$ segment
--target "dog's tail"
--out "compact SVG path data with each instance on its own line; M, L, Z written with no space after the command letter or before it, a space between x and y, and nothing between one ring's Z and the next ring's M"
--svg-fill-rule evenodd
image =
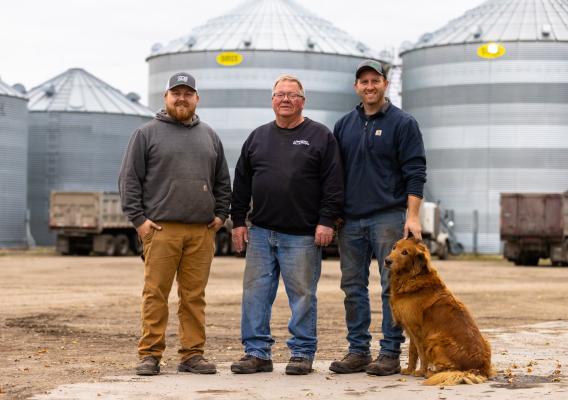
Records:
M443 371L435 374L423 382L424 385L431 385L448 386L460 384L476 384L483 383L489 378L481 374L477 371L463 371L451 370L449 371Z

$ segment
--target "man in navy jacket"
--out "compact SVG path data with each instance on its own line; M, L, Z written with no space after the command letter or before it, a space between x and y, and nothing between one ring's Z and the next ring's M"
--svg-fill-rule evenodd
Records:
M338 373L351 373L364 371L374 375L390 375L400 372L400 347L404 340L402 329L394 325L389 302L389 271L384 266L384 260L397 240L410 235L421 239L419 211L423 195L423 187L426 180L426 159L421 133L415 119L392 104L385 95L388 85L381 63L373 60L367 60L358 65L354 87L362 102L337 122L334 129L334 134L339 144L344 165L345 181L345 194L344 223L339 232L339 244L341 259L341 287L345 294L345 306L349 348L347 355L340 361L334 361L329 369ZM382 291L382 337L378 357L372 362L370 350L371 335L369 331L371 317L368 288L370 263L373 253L378 260Z

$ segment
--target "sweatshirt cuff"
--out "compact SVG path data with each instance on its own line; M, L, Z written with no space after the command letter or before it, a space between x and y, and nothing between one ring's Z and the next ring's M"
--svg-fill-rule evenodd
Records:
M242 218L233 216L231 216L233 223L233 228L242 227L246 227L246 218Z
M135 228L137 228L141 225L146 221L146 217L143 215L137 217L132 220L131 221Z
M335 220L329 217L324 216L320 216L318 224L321 225L328 227L333 228Z

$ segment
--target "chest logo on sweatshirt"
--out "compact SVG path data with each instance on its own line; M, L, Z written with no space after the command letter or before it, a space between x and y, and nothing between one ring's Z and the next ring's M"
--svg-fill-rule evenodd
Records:
M375 131L375 136L381 136L382 134L382 130L378 129Z
M293 145L303 145L308 146L310 145L308 141L306 140L294 140L293 143Z

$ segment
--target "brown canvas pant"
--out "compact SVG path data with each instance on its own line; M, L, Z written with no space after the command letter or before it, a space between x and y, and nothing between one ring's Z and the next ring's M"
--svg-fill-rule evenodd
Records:
M214 244L215 232L204 224L189 224L166 222L158 222L162 230L153 230L143 239L145 260L143 297L141 314L142 324L142 334L138 346L138 353L141 358L150 355L160 359L166 346L165 336L168 317L168 297L175 277L177 278L179 303L178 307L180 347L179 352L183 361L195 355L203 354L205 341L205 290L214 253Z

